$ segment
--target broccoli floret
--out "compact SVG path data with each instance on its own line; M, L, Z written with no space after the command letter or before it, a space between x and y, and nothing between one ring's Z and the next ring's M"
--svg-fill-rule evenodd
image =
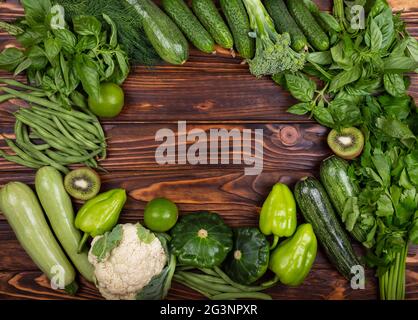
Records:
M305 61L305 54L296 52L290 47L291 41L288 33L278 34L274 27L274 23L260 0L244 0L245 5L250 19L251 28L256 39L256 53L253 59L248 60L251 73L258 77L269 75L273 75L285 71L295 72L303 68Z

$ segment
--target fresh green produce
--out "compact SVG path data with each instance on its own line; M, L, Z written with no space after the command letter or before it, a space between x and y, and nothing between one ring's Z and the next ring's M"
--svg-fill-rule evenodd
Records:
M35 181L37 195L46 214L52 229L66 253L76 268L88 281L93 282L93 266L88 262L87 251L77 253L78 244L81 239L80 231L75 228L74 222L75 218L71 200L65 190L61 173L53 167L43 167L37 171Z
M100 190L101 185L101 181L99 175L93 170L89 168L81 168L70 171L65 177L64 182L65 188L69 195L76 199L87 201L93 198L97 195Z
M351 160L356 158L362 153L364 146L364 136L362 132L358 129L354 127L349 127L338 130L334 129L329 133L327 140L329 146L335 154L342 158L347 160Z
M280 237L288 237L292 236L296 229L297 224L296 209L296 205L295 200L291 191L286 184L278 183L274 185L272 190L269 194L262 207L259 222L260 231L265 235L273 235L274 237L273 243L271 247L273 249L277 244Z
M19 109L15 114L16 120L14 128L16 138L14 142L6 138L6 142L15 155L11 155L1 150L0 155L8 160L30 168L38 169L44 166L51 166L64 173L68 173L67 165L81 163L94 168L98 167L96 158L100 157L105 160L107 146L103 130L96 116L92 114L74 110L67 110L63 109L47 98L39 97L32 93L28 93L1 86L1 90L7 93L7 99L19 98L32 103L32 107ZM22 87L23 85L15 81L14 86ZM6 82L3 78L0 82ZM39 92L34 88L34 92Z
M24 48L24 51L8 48L1 53L0 62L0 68L12 71L16 75L25 71L31 84L41 88L53 102L68 109L72 106L79 106L79 100L83 98L80 92L75 93L80 86L91 98L98 99L100 83L105 81L120 84L125 80L129 72L129 68L127 55L120 47L118 43L116 26L108 16L103 16L106 23L104 25L93 16L82 15L73 17L72 24L66 24L63 7L57 5L53 6L49 0L33 1L26 0L21 2L25 10L25 18L16 24L23 32L15 37ZM105 26L111 32L105 31Z
M214 300L224 300L247 299L271 300L272 298L267 294L260 292L274 285L276 283L266 283L259 286L249 286L243 285L234 281L218 267L214 267L213 269L201 268L193 272L191 267L178 267L173 279L177 282L186 286L198 292L209 299Z
M109 16L116 26L118 39L121 45L127 53L130 61L134 64L149 65L154 65L160 62L159 56L155 51L148 39L144 31L141 14L140 16L135 8L126 1L114 0L55 0L55 2L63 6L65 10L66 21L71 22L74 17L82 15L94 16L105 24L103 14Z
M310 224L302 224L297 229L295 234L290 238L282 242L271 254L269 265L269 269L274 272L279 281L284 284L290 286L298 286L303 283L309 272L315 260L317 251L317 240L314 232Z
M328 37L318 24L308 9L305 5L303 1L299 0L286 0L288 9L290 13L293 17L308 39L311 45L316 49L320 51L325 51L329 49L329 39Z
M185 37L176 25L152 0L126 0L126 2L133 6L142 20L143 29L149 40L160 57L168 63L179 65L185 63L188 58L189 52L189 46Z
M268 75L274 75L285 71L294 72L303 68L305 60L305 55L294 51L290 47L291 40L288 33L278 34L275 29L274 24L271 18L260 0L243 0L245 6L250 19L250 23L253 34L256 38L256 50L255 57L248 61L251 73L257 77Z
M341 32L343 30L342 29L336 18L332 15L327 12L325 12L321 11L316 3L311 0L303 0L304 3L307 9L309 10L323 30L328 32L328 33L334 37L335 36L337 32Z
M166 232L170 230L176 223L178 218L178 209L175 203L165 198L156 198L147 203L144 212L144 223L146 227L155 232Z
M154 234L140 224L131 224L116 225L110 232L94 238L89 254L89 261L95 266L95 273L96 285L101 293L106 299L117 300L163 300L167 295L176 266L176 258L168 249L169 236L162 234Z
M253 283L262 277L267 272L270 251L269 244L265 236L256 228L248 228L238 228L233 230L234 236L234 243L233 248L224 264L225 273L233 280L241 284L248 285Z
M182 0L163 0L162 3L163 7L166 12L173 20L185 35L197 49L201 50L202 52L211 53L215 52L215 44L214 40L207 30L205 29L193 13L187 4Z
M358 259L345 232L341 226L333 209L330 201L323 187L318 180L312 177L302 178L296 185L295 190L296 201L306 221L311 224L316 235L319 239L329 259L341 274L348 280L352 277L351 271L354 266L360 266L361 264Z
M274 22L276 28L278 32L283 33L289 33L291 40L291 44L293 49L297 51L301 51L303 49L307 49L308 42L305 36L298 26L293 18L290 14L283 0L265 0L264 4L268 12L272 18Z
M79 243L78 252L81 252L89 236L94 237L101 235L110 230L115 226L119 218L120 213L127 199L126 192L124 189L114 189L100 194L85 203L78 212L75 221L75 226L80 230L84 232L84 236Z
M229 29L212 0L192 0L192 8L194 12L200 21L203 25L209 32L212 36L217 44L224 48L228 49L232 49L234 44L234 40L232 35Z
M0 208L14 232L19 242L34 262L41 270L51 280L55 279L54 284L58 287L62 284L68 293L75 294L78 287L75 281L75 271L60 247L49 227L38 201L33 191L25 184L18 182L10 182L0 190ZM62 277L57 277L59 271Z
M232 248L233 244L232 237L232 231L224 222L218 214L210 212L197 212L183 216L171 231L172 239L170 244L174 255L177 257L179 263L184 265L197 267L210 268L221 265Z
M99 91L99 95L97 99L90 96L88 99L88 105L91 111L97 116L105 118L112 118L117 116L121 112L124 105L124 93L121 87L113 83L101 83Z
M368 225L364 230L358 220L360 213L358 209L358 196L360 191L358 186L349 175L348 171L349 165L347 161L335 156L331 156L322 162L320 171L321 181L326 190L333 205L345 225L346 229L351 233L356 240L363 243L367 240L367 231Z
M255 40L249 36L251 29L249 19L242 0L220 0L220 5L225 16L233 36L235 46L237 50L242 57L246 59L253 59L255 52Z

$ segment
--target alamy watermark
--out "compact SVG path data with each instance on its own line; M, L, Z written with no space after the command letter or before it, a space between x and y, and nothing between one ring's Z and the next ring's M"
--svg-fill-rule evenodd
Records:
M245 164L245 175L259 175L263 170L263 129L242 129L235 128L228 130L224 128L219 129L213 128L206 132L205 130L196 128L187 131L187 125L186 121L178 121L177 133L168 128L163 128L158 131L155 136L155 142L162 142L157 148L155 152L155 159L158 164L163 165L169 164L212 165L226 165L230 164L237 165Z

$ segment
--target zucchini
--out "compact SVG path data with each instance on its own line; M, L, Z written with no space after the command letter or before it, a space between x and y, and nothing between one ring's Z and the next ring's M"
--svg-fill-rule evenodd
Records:
M305 177L296 184L295 191L295 197L299 207L306 221L312 224L315 233L319 239L329 259L341 274L348 280L352 278L351 270L353 266L361 265L351 246L350 241L337 218L325 190L319 181L312 177Z
M55 284L63 285L68 293L74 294L77 289L77 285L75 281L76 274L74 269L63 252L50 229L40 206L39 202L34 193L27 185L19 182L10 182L0 190L0 208L15 233L18 240L27 253L39 268L51 281L55 279Z
M308 46L308 42L305 36L293 18L290 14L283 0L265 0L264 4L268 12L272 18L274 22L276 28L281 34L286 32L290 34L292 48L297 51L300 51Z
M38 197L50 223L52 229L73 264L86 280L93 282L94 269L88 260L88 254L87 250L78 254L77 252L78 244L82 237L80 231L75 228L74 221L74 213L71 200L64 187L63 179L59 171L52 167L44 167L39 169L36 175L35 182L36 190Z
M352 182L347 171L349 165L347 161L336 156L331 156L323 161L321 166L320 173L321 181L325 188L333 205L340 217L343 217L344 210L348 200L359 195L360 191L357 185ZM352 234L354 238L360 242L365 242L367 239L367 232L360 227L360 224L353 222L352 226L346 229Z
M196 48L203 52L208 53L213 53L215 50L215 43L212 37L206 29L202 25L193 13L187 4L182 0L162 0L162 5L167 14L169 15L181 30Z
M215 42L225 49L232 49L234 44L233 37L228 27L219 12L217 8L212 0L192 0L192 8L194 12L200 21L203 25L209 32L215 40Z
M236 49L243 58L248 59L253 59L255 52L255 39L250 37L249 34L252 30L251 29L248 15L242 0L220 0L220 4L229 26L233 36Z
M287 6L290 13L293 17L308 39L310 44L316 49L320 51L325 51L329 49L329 38L316 21L302 0L287 0Z
M187 61L189 53L189 49L187 40L174 22L151 0L125 0L135 8L142 20L144 31L152 45L160 57L167 62L173 64L182 64Z

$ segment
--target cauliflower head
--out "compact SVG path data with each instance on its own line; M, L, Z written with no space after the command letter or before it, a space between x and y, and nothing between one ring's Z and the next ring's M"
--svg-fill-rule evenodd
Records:
M138 223L139 224L128 224L118 225L111 231L102 236L94 237L88 258L90 262L95 268L94 273L97 287L104 298L111 300L132 300L136 298L137 293L141 291L151 280L155 276L160 274L167 262L167 255L160 241L155 235Z

